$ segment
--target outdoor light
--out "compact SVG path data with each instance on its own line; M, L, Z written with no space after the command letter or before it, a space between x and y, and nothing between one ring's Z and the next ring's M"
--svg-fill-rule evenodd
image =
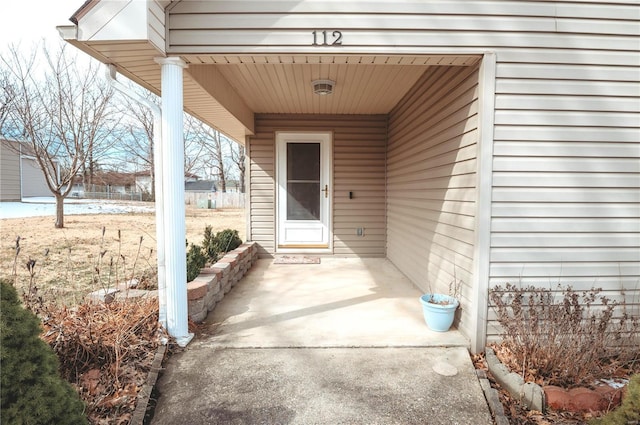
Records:
M315 80L312 82L313 88L315 94L324 96L325 95L329 95L333 93L333 88L336 82L331 80L325 79L320 80Z

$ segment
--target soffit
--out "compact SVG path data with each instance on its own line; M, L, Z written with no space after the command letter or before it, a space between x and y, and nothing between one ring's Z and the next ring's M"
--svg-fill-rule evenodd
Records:
M237 94L253 113L328 114L387 114L409 90L428 67L445 65L468 66L479 62L479 56L452 56L442 55L420 56L368 55L256 55L252 56L208 55L180 55L189 65L203 65L215 67ZM68 40L73 44L105 63L115 64L120 73L153 92L159 95L161 87L160 66L153 60L160 55L153 45L147 42L80 42ZM252 129L245 126L203 88L189 73L184 73L184 106L188 112L242 144L246 135L252 134ZM327 78L336 81L334 94L327 96L313 95L311 84L313 80Z
M208 65L216 67L252 111L256 113L319 114L387 114L411 88L428 67L447 65L466 66L474 64L480 59L476 56L403 56L381 55L373 56L351 55L337 56L297 55L245 56L183 55L183 59L193 65ZM336 82L333 94L326 96L314 95L312 89L312 81L317 79L329 79Z
M145 88L158 95L161 93L161 82L160 65L156 63L155 58L162 56L152 44L144 41L124 42L80 42L69 40L68 41L102 62L116 65L118 72ZM205 91L201 86L190 77L188 73L183 73L184 106L186 111L236 141L243 143L246 135L251 133L253 129L248 129Z

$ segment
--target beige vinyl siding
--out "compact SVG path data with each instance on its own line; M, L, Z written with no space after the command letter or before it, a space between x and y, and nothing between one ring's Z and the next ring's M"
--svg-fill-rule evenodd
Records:
M248 215L249 220L248 239L257 243L260 251L260 256L264 256L275 252L275 194L276 187L275 182L275 133L266 129L261 131L256 131L256 135L247 138L247 151L249 159L248 170L249 194L248 206L249 210Z
M155 0L148 0L148 10L147 14L148 26L148 41L160 52L164 52L166 48L165 37L165 12L164 7Z
M20 173L20 157L19 153L9 148L7 144L11 142L2 141L0 144L0 201L21 201Z
M250 166L250 238L260 244L262 256L275 253L275 211L274 207L275 191L275 131L331 131L333 138L333 209L333 247L335 255L352 255L385 257L385 156L387 123L386 116L374 115L311 115L294 115L267 114L256 116L256 135L249 138ZM365 227L364 236L356 236L357 227ZM353 199L349 199L349 191L353 192Z
M640 87L637 81L639 56L615 55L616 66L601 66L566 64L550 66L551 72L519 62L514 54L510 64L497 71L496 98L490 279L490 286L503 285L507 282L523 285L541 285L556 290L558 284L584 291L599 286L607 297L621 302L624 291L631 313L640 313L640 136ZM495 339L500 332L494 322L495 314L489 309L488 339ZM613 57L606 52L589 52L589 62L605 62ZM560 57L553 55L550 59L561 61Z
M478 137L477 123L478 103L478 67L431 67L410 92L390 114L387 160L387 230L388 234L387 257L423 291L448 293L450 284L455 279L462 282L461 292L462 312L459 328L468 334L469 318L464 306L469 304L473 268L476 185L476 156Z
M636 3L631 1L611 3L604 2L496 1L470 2L461 0L446 2L332 2L329 6L325 0L301 2L221 1L195 2L181 2L170 10L168 24L168 50L184 53L232 53L255 52L258 45L263 52L291 52L310 47L313 41L312 31L326 29L343 31L341 50L354 46L367 51L378 48L387 52L391 45L395 50L426 47L439 48L562 48L637 51L637 36L640 31L636 22L640 14Z
M44 174L40 168L36 160L32 158L23 157L21 161L22 167L21 177L22 181L22 198L31 197L46 197L53 196L47 185Z

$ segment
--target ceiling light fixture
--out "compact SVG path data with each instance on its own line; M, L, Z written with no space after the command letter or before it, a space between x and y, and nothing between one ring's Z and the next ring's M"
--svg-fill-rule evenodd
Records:
M320 80L315 80L312 82L313 88L314 93L321 96L328 95L332 94L335 83L336 82L328 79L322 79Z

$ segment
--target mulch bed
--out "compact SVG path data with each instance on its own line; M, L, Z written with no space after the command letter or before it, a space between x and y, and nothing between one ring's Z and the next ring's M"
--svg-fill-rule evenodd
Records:
M142 299L134 301L115 301L109 304L90 302L71 308L39 305L35 307L43 322L43 338L59 356L61 375L74 386L87 406L87 416L91 424L129 424L135 411L139 393L144 386L161 343L169 338L158 322L158 304L156 299Z

